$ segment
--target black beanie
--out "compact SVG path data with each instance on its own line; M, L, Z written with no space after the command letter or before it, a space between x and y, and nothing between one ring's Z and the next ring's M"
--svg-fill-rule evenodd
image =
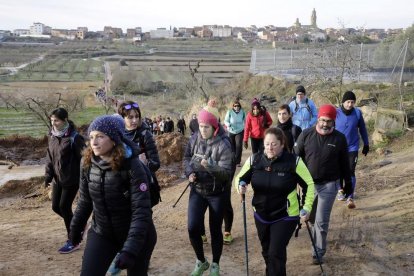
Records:
M342 103L343 103L348 100L351 100L356 101L356 97L354 93L351 91L346 91L344 94L342 99Z
M304 86L300 85L296 88L296 94L300 92L306 94L306 90L305 90Z

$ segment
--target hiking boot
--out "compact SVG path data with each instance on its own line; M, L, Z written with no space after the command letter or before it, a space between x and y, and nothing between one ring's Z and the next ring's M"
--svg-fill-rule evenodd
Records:
M232 243L233 239L231 233L227 232L225 232L223 236L223 244L228 245L230 245Z
M315 265L323 264L324 263L323 258L322 256L319 256L319 261L318 258L316 256L312 256L312 263Z
M337 200L340 201L345 201L346 199L344 191L342 189L338 191L337 196Z
M109 268L108 267L107 275L112 276L119 276L121 272L121 269L117 268L115 265L117 259L119 255L119 253L117 253L117 254L113 260Z
M202 242L205 244L207 244L208 240L207 242L207 238L206 235L202 235L201 238L202 238Z
M349 209L353 209L357 207L356 206L352 198L348 198L347 201L347 206Z
M80 246L79 244L77 245L73 245L71 241L69 239L62 248L61 246L61 248L57 251L62 254L67 254L77 250L81 247Z
M207 260L207 258L204 263L199 260L196 261L196 264L194 269L191 274L191 276L201 276L209 267L210 266Z
M218 264L214 262L213 262L210 268L210 274L208 275L213 276L219 276L220 274L219 269L220 271L220 267L219 264Z

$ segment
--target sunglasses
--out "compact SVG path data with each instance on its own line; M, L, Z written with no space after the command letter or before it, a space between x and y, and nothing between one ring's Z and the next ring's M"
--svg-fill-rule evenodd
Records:
M139 105L136 103L132 103L134 104L129 104L124 106L125 111L126 110L129 110L134 107L135 108L139 108Z

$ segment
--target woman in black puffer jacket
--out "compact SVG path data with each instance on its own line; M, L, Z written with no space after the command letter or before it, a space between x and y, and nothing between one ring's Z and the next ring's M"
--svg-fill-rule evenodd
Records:
M72 204L78 191L79 183L81 152L85 146L84 138L76 132L74 123L68 119L68 112L63 108L57 108L51 112L50 116L51 128L47 152L45 170L45 188L52 184L52 207L53 211L63 218L67 231L67 235L69 235L71 220L73 216L72 208ZM71 244L69 239L63 247L59 249L59 253L69 253L79 248Z
M156 242L156 232L153 224L148 180L142 164L137 155L138 151L135 145L123 136L124 127L122 118L115 116L101 116L94 120L90 126L88 131L90 138L90 147L85 151L82 164L80 191L80 197L76 211L72 220L70 237L73 244L79 244L82 238L83 227L93 210L92 226L89 231L83 259L81 275L105 275L107 270L116 254L120 252L119 256L116 261L116 268L127 269L128 275L147 275L150 258Z

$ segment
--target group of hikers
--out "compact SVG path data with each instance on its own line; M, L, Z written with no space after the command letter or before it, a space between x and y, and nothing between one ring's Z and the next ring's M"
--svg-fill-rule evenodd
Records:
M247 113L236 98L221 124L216 100L212 99L198 114L193 114L189 126L192 135L185 149L183 162L190 189L187 223L189 239L196 258L193 276L201 275L209 269L209 275L220 275L220 260L224 245L233 243L232 233L233 211L231 201L231 186L244 197L251 184L253 215L266 267L266 275L286 275L287 244L302 220L311 224L312 249L310 253L314 264L322 265L326 251L330 216L335 199L346 201L348 209L356 208L353 198L356 183L355 168L358 158L360 134L363 141L363 154L367 155L369 148L368 136L361 111L355 107L356 97L352 91L345 92L339 108L329 105L322 105L317 109L313 101L306 97L306 89L301 85L296 88L296 97L291 103L282 105L278 108L277 123L273 124L272 117L255 97ZM80 243L86 239L80 275L118 275L121 269L127 269L127 275L147 275L150 259L157 240L157 235L152 217L151 183L156 179L155 173L161 166L152 128L143 118L138 102L126 101L119 105L117 114L97 117L88 128L88 146L83 136L78 134L65 109L59 108L50 113L51 128L47 156L45 186L52 185L52 210L64 219L67 233L67 240L59 252L70 253L80 248ZM207 243L204 220L207 208L212 251L211 265L204 254L203 243ZM242 151L250 146L253 154L242 163ZM74 214L71 206L79 189L79 198ZM87 223L92 213L92 222Z

